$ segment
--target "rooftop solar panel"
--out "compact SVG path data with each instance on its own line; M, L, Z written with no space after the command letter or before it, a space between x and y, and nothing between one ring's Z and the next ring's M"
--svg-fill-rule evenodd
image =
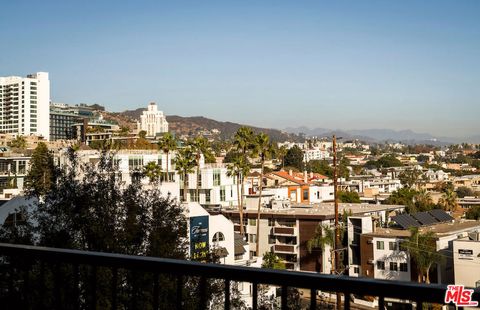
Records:
M412 226L417 227L421 226L421 224L416 220L414 218L407 214L402 214L400 215L399 215L392 217L393 222L394 221L402 227L402 228L407 229Z
M418 212L412 215L418 222L419 222L423 225L427 225L434 224L439 222L437 219L427 212Z
M430 210L429 213L440 222L448 222L453 220L453 217L452 217L443 210L439 209L433 209L435 210Z

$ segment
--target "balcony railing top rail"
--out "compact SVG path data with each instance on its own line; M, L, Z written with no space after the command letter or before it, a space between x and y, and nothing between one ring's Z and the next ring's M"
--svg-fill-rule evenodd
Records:
M312 294L310 306L315 309L317 290L332 292L337 292L345 294L344 303L345 310L350 308L350 294L374 296L379 296L380 308L384 303L385 297L414 301L418 303L428 302L443 304L447 286L438 284L424 284L371 279L303 272L288 271L215 264L204 263L182 260L126 255L110 253L85 251L10 244L0 243L0 256L26 258L47 263L56 264L87 265L97 267L108 267L114 269L122 269L149 272L156 274L165 274L179 276L194 276L203 279L225 279L225 296L230 296L226 289L230 286L230 281L235 281L253 283L253 308L257 309L257 284L267 284L282 287L282 309L287 309L287 287L311 289ZM480 290L476 289L473 299L480 300ZM225 297L225 308L230 310L230 299Z

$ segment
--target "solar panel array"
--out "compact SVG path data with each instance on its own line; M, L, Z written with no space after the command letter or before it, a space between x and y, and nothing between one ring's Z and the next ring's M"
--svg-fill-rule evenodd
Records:
M448 222L454 219L444 211L439 209L435 209L425 212L419 212L411 215L409 214L402 214L392 217L392 220L402 227L402 228L407 229L410 227L419 227L425 225L429 225L439 223Z
M419 212L412 215L415 219L423 225L428 225L438 223L439 221L429 213L427 212Z
M428 212L440 222L448 222L453 220L454 218L452 217L443 210L439 209L435 209Z

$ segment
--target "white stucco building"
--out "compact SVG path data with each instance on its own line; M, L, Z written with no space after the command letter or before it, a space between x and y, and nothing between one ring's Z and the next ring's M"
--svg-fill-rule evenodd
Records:
M145 131L147 137L154 137L160 134L168 132L168 123L165 116L163 112L158 110L156 103L152 102L148 106L147 111L144 111L140 118L140 122L138 125L140 131Z
M49 117L50 87L49 74L46 72L38 72L24 77L14 76L4 77L0 77L0 133L9 133L17 135L28 136L32 135L41 136L48 140L50 136L49 131Z

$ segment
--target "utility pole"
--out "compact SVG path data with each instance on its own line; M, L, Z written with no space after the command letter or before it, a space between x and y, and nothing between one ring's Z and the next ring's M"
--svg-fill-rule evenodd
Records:
M337 156L336 141L336 137L337 136L333 135L333 141L332 145L333 151L333 161L334 169L333 173L334 189L334 201L335 223L335 231L334 254L334 259L333 263L334 267L332 268L335 275L339 271L340 259L339 253L340 249L340 241L339 218L338 200L337 181L337 177L338 173L337 168ZM341 310L341 294L337 291L336 298L337 309Z

